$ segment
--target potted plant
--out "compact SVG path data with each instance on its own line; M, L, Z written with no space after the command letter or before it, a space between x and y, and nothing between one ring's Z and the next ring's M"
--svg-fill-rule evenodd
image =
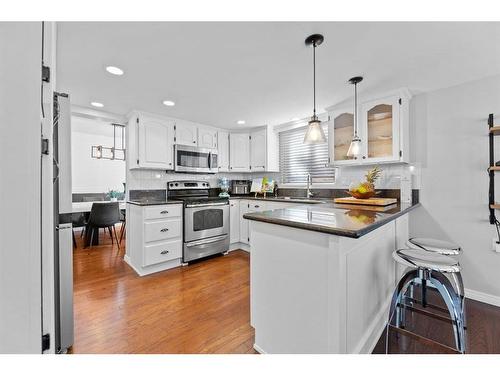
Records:
M109 190L108 195L110 199L110 201L115 202L117 201L119 196L119 192L115 190Z

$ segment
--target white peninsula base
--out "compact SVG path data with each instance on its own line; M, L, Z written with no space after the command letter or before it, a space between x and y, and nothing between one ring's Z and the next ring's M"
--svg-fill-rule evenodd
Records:
M262 353L371 353L385 327L391 297L395 284L395 264L390 254L399 246L403 246L408 234L408 216L404 215L357 239L256 221L249 221L252 235L251 254L251 324L255 329L255 349Z

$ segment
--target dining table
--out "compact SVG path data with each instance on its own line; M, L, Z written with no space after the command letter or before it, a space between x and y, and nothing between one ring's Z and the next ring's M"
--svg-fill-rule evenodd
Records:
M94 203L102 204L103 203L109 203L109 201L92 201L88 202L72 202L72 214L84 214L87 221ZM99 245L99 228L95 228L91 231L87 225L85 229L84 247L88 247L92 237L92 245ZM125 211L126 207L126 201L122 200L123 201L118 201L120 211ZM92 231L95 233L92 235Z

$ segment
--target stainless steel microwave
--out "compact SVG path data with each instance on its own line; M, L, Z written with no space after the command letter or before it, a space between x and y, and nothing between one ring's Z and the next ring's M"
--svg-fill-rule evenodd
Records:
M218 173L218 154L217 149L200 148L191 146L179 145L174 145L174 153L175 171L179 172L194 173Z

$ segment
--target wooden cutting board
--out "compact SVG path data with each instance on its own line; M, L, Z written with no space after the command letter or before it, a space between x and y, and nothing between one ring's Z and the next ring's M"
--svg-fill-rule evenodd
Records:
M385 206L390 205L398 202L396 198L375 198L363 199L359 199L352 197L344 197L342 198L335 198L334 201L335 203L350 204L364 205Z

